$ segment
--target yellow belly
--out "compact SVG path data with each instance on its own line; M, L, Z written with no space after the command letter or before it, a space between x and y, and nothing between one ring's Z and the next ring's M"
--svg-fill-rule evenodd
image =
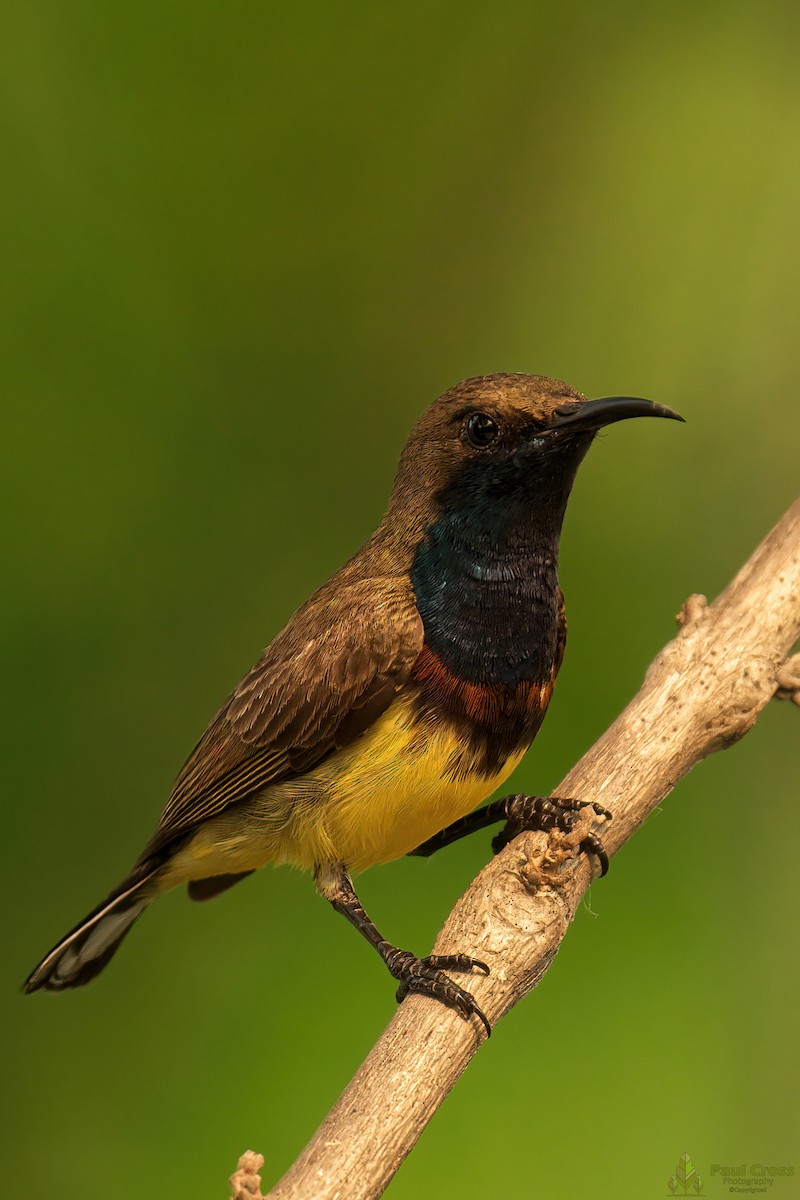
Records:
M312 868L317 864L342 861L354 872L403 856L451 822L468 813L495 791L518 763L524 750L504 764L491 779L471 772L469 753L452 733L432 726L421 728L408 699L400 697L368 732L348 747L338 751L305 776L275 785L204 824L165 870L164 885L168 888L179 881L254 869L269 862Z

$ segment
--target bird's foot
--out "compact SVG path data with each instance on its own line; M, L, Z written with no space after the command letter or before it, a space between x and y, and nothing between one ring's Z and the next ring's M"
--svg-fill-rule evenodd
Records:
M393 949L386 957L385 961L391 973L399 982L396 999L400 1002L411 992L433 997L456 1011L465 1019L475 1016L481 1021L486 1031L487 1037L491 1035L491 1027L487 1018L471 994L451 980L444 972L449 971L468 973L476 969L486 976L491 972L485 963L465 954L435 955L420 958L408 951Z
M505 802L507 824L494 838L492 844L493 851L497 853L522 832L531 831L571 833L580 816L589 810L604 822L612 819L612 814L596 802L579 800L572 798L529 796L522 794L509 797ZM602 842L595 832L589 831L578 844L579 850L595 855L599 862L601 878L608 872L609 860Z

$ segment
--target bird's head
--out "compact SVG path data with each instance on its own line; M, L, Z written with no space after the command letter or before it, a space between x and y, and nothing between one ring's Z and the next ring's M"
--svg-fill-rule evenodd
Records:
M425 497L425 524L443 511L458 511L489 528L513 513L536 512L552 514L559 526L575 473L598 431L611 423L638 416L662 417L682 420L674 411L650 401L626 396L589 400L565 383L545 377L521 374L496 374L467 379L442 394L419 419L410 436L400 459L391 508L419 509L420 498Z

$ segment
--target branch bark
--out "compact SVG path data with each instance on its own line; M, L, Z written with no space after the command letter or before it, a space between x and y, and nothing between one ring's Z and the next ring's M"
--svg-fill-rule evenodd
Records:
M752 728L761 710L773 695L800 688L800 655L787 662L787 655L800 637L800 499L788 511L712 606L701 596L690 597L679 616L681 630L654 661L637 696L556 789L555 794L597 801L613 812L613 821L601 830L608 855L615 853L692 767L713 752L731 746ZM268 1195L269 1200L368 1200L380 1196L483 1040L478 1025L425 998L408 996L371 1052L300 1157ZM447 920L437 940L435 953L466 952L488 963L491 975L471 978L468 986L493 1025L538 983L548 969L591 879L592 860L576 850L586 827L566 836L523 833L481 871Z

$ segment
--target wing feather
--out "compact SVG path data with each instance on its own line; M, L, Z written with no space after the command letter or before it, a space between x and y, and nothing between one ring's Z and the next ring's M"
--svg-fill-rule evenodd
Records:
M409 584L402 579L384 578L355 582L337 591L325 589L298 611L226 701L191 754L177 780L158 827L140 862L232 805L269 785L310 770L335 749L348 744L373 724L406 682L423 645L423 628Z

